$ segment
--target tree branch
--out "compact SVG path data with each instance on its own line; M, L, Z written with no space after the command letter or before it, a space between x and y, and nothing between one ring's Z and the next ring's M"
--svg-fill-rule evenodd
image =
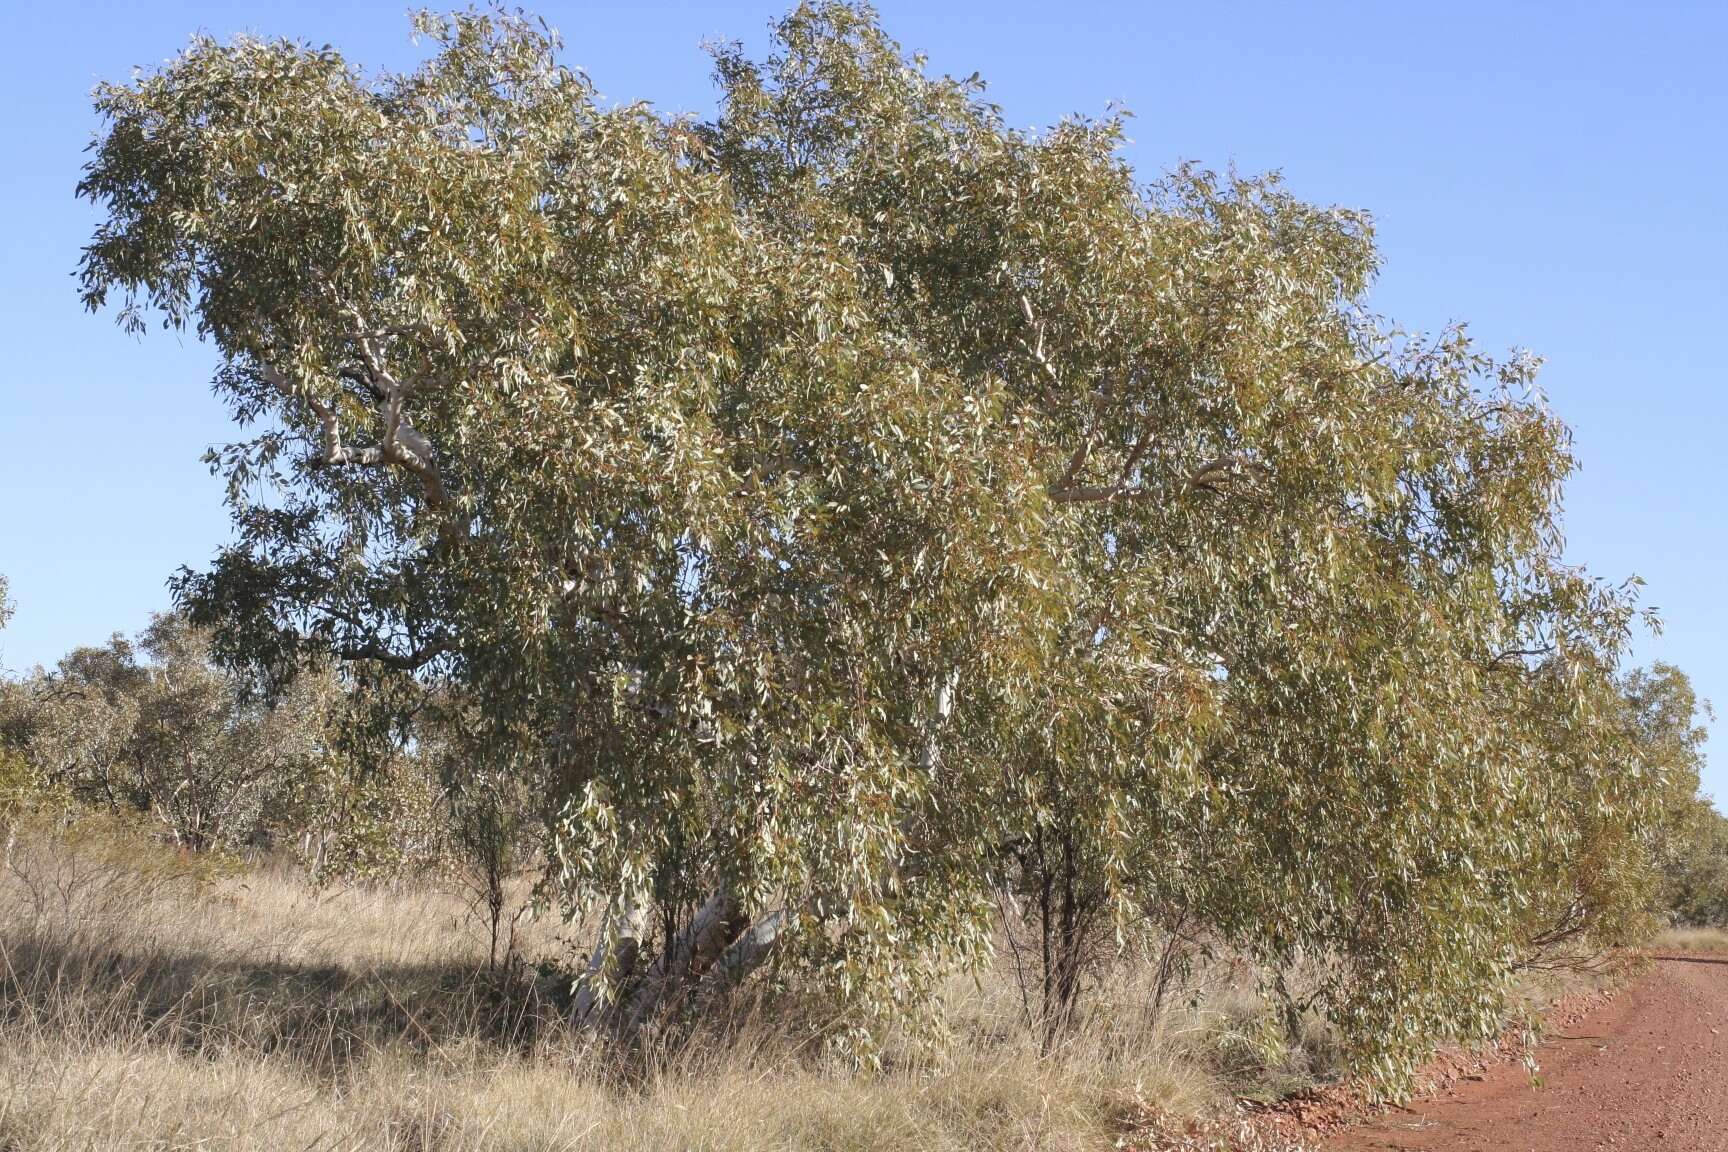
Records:
M364 643L338 647L335 651L338 656L348 661L369 660L394 669L411 672L417 670L438 657L456 650L452 641L443 638L427 642L407 653L397 653L381 642L375 640Z
M285 398L307 404L319 422L322 439L321 462L330 467L353 467L399 466L414 475L420 482L427 505L446 515L440 533L451 539L462 524L435 461L431 442L414 427L402 408L414 385L405 384L386 369L376 334L361 328L355 336L383 426L378 445L358 449L343 443L337 410L269 364L259 364L259 376Z

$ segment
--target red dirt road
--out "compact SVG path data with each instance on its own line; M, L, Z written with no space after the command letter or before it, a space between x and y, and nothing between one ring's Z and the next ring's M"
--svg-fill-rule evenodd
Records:
M1335 1137L1325 1147L1336 1152L1419 1148L1439 1152L1564 1152L1593 1149L1728 1152L1728 956L1658 958L1646 974L1594 1012L1551 1032L1538 1053L1543 1087L1535 1087L1521 1064L1495 1066L1480 1080L1458 1082L1438 1096L1387 1113Z

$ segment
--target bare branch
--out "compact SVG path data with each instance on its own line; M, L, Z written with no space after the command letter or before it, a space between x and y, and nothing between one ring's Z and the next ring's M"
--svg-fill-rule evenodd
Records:
M410 389L387 370L373 334L363 331L356 335L360 353L379 407L378 412L383 425L378 445L358 449L343 443L337 410L269 364L259 365L259 376L286 398L307 404L319 421L322 437L321 460L327 467L396 465L405 469L419 479L428 506L450 515L440 532L448 536L455 534L455 510L441 473L433 461L434 455L430 441L412 425L402 408Z
M396 652L383 643L375 640L360 644L347 645L336 648L336 654L345 660L354 661L364 660L372 661L400 671L416 671L438 657L456 650L454 644L447 639L441 638L424 643L407 653Z

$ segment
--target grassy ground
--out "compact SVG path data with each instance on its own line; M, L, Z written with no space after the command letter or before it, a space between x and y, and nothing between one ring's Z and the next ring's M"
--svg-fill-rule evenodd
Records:
M1728 931L1716 928L1680 928L1667 929L1652 942L1651 951L1658 953L1703 953L1728 952Z
M761 1012L736 1043L664 1054L627 1076L565 1026L557 1005L524 978L487 973L484 939L460 894L428 886L315 889L289 868L213 874L207 867L120 838L13 837L0 867L0 1149L15 1152L73 1149L518 1150L983 1150L1199 1146L1175 1124L1167 1141L1151 1132L1171 1117L1228 1116L1237 1097L1272 1097L1331 1074L1334 1057L1327 1032L1317 1026L1290 1045L1243 964L1205 965L1154 1020L1146 983L1129 971L1101 991L1077 1036L1054 1058L1041 1058L1008 973L956 981L948 993L949 1043L891 1047L886 1071L862 1076L823 1063L807 1019ZM530 956L571 956L556 924L527 925L521 945Z

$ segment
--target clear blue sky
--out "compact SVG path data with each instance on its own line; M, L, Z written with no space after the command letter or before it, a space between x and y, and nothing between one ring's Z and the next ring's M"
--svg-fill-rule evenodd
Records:
M1373 303L1411 328L1464 319L1491 349L1525 345L1548 358L1544 381L1557 410L1575 427L1584 469L1568 488L1569 552L1605 576L1641 575L1668 625L1662 637L1640 641L1638 657L1678 662L1706 695L1728 704L1728 609L1724 605L1728 484L1721 468L1728 407L1722 340L1728 333L1726 4L1125 4L917 3L889 0L881 5L889 30L945 72L981 71L1012 122L1030 126L1120 100L1136 112L1132 157L1149 178L1182 158L1252 171L1280 168L1297 194L1373 212L1387 264ZM403 6L396 3L136 2L20 4L8 20L9 58L0 80L10 117L0 195L6 242L0 273L0 571L11 578L18 616L0 638L0 666L19 671L119 629L134 630L168 602L163 580L180 564L202 564L228 533L218 484L198 461L206 446L230 438L226 418L206 387L213 357L193 340L155 331L137 342L80 309L70 275L94 217L71 196L90 132L89 87L172 55L193 31L284 34L336 45L357 63L403 67L415 60ZM701 113L713 105L701 40L724 35L761 46L767 23L789 0L618 4L545 0L535 8L565 34L568 60L587 68L606 96ZM1728 754L1707 774L1706 789L1728 799Z

